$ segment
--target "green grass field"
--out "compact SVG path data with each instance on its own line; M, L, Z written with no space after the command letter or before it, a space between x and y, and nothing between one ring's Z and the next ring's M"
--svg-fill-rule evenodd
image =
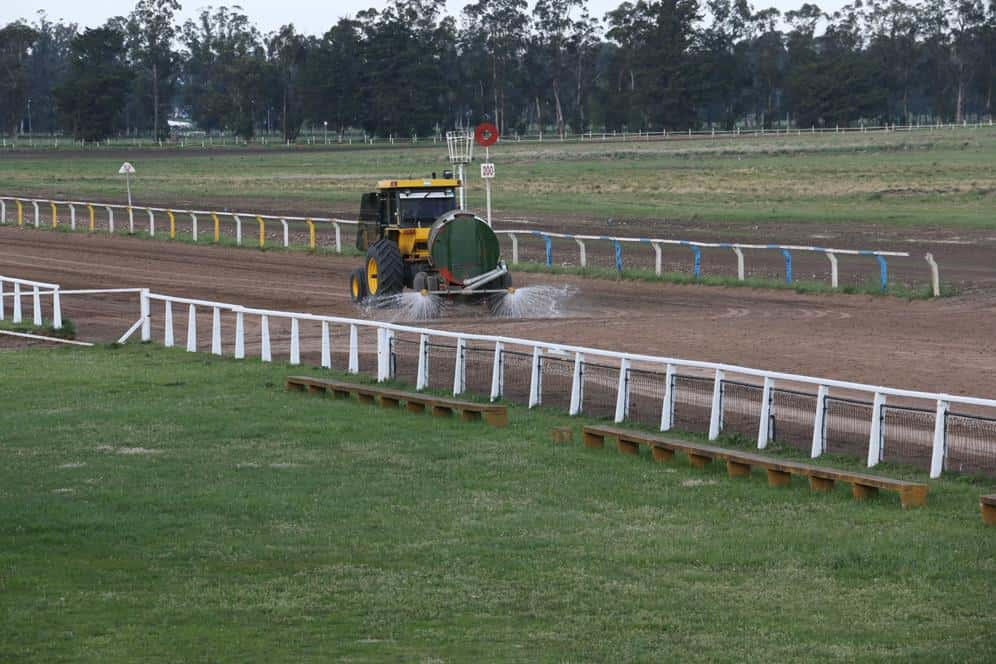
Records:
M496 214L508 217L547 215L565 219L663 219L758 225L812 222L831 225L867 223L897 226L946 226L996 228L996 128L889 134L808 135L654 143L504 144L495 153L499 174L495 187ZM135 202L202 205L209 201L230 208L356 213L360 193L370 190L378 178L423 176L446 167L444 147L429 148L346 148L331 150L199 152L195 149L158 153L145 149L133 153L92 151L19 153L0 160L0 189L8 194L32 193L79 199L123 200L124 184L116 172L124 155L135 162L138 172L134 184ZM483 192L475 173L469 196L472 207L483 207Z
M796 479L788 490L769 489L759 473L747 481L730 481L720 467L699 471L679 460L671 464L547 442L549 426L580 421L515 407L507 430L468 425L282 391L285 375L313 371L137 345L123 348L33 350L1 353L3 414L0 418L0 604L0 661L298 661L304 659L367 661L818 661L829 660L991 661L996 657L995 530L981 525L977 498L992 486L959 478L933 482L927 507L904 512L895 494L857 503L843 487L827 495L812 493ZM881 472L922 478L922 474L888 467Z

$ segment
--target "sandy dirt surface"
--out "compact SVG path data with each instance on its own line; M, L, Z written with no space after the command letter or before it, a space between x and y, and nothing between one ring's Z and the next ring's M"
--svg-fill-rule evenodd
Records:
M558 299L558 311L533 311L527 319L495 319L482 306L451 306L441 318L423 323L428 326L530 338L689 359L719 361L758 368L891 386L996 398L991 378L996 372L996 296L982 291L928 302L859 295L802 295L790 292L618 281L535 274L518 274L518 285L548 286L574 292ZM154 242L135 238L89 236L0 228L0 274L59 283L63 289L147 287L161 293L284 310L364 318L392 319L397 313L383 310L364 311L350 302L346 292L347 274L360 263L356 257L339 257ZM83 340L113 341L138 318L138 303L135 295L105 296L65 295L62 302Z

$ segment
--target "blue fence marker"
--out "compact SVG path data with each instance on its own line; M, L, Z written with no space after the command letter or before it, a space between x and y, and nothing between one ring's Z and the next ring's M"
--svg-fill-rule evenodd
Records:
M543 235L545 242L545 248L546 266L551 267L552 265L552 241L551 236Z
M782 253L785 259L786 266L785 269L785 277L787 285L792 283L792 260L790 251L786 249L782 249Z
M621 273L623 269L621 246L620 242L613 240L615 255L615 260L617 272Z
M880 255L876 255L880 268L880 275L881 287L882 291L886 291L888 282L888 272L887 265L886 261L884 257Z
M699 247L686 242L681 242L692 250L694 254L693 271L693 275L696 279L700 276L701 266L701 251Z

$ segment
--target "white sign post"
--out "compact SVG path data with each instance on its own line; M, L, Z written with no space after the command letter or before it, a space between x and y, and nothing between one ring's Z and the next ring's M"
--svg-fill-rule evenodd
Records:
M132 200L130 188L130 175L135 173L135 167L129 162L124 162L117 173L125 175L126 179L127 194L128 200L129 222L129 232L134 235L134 222L132 206Z
M484 181L486 194L486 220L489 226L492 225L491 202L491 181L495 176L496 173L494 164L489 162L489 148L486 149L485 163L481 163L481 177Z

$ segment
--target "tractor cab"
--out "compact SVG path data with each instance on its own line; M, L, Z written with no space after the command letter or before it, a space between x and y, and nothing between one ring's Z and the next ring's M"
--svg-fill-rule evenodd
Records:
M428 232L433 223L442 215L458 208L456 190L460 184L459 180L451 178L436 178L434 173L432 178L378 181L376 192L364 194L361 199L360 224L357 234L356 246L358 250L366 251L372 243L381 238L388 238L400 245L404 254L413 258L418 254L427 250Z

